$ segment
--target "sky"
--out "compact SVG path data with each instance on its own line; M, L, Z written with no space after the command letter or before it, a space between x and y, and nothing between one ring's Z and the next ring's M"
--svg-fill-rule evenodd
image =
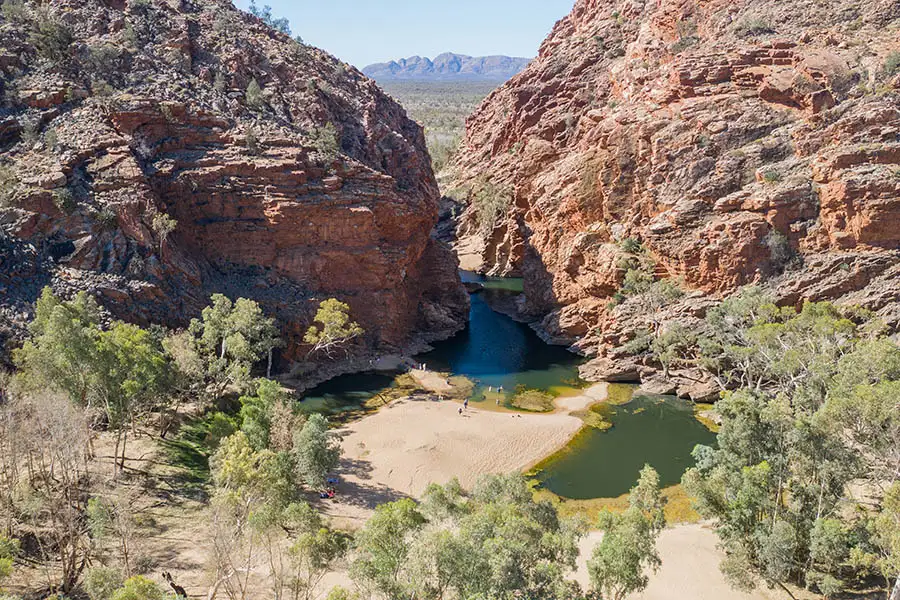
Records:
M575 0L257 0L258 6L271 5L273 16L289 18L293 35L300 35L305 42L326 50L341 59L359 68L372 64L417 55L432 58L443 51L478 56L499 54L511 56L534 57L540 44L556 22L571 10ZM235 5L246 10L250 0L234 0Z

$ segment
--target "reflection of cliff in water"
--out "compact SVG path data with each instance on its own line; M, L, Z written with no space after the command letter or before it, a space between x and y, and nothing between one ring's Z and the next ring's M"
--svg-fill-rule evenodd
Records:
M469 325L463 332L448 340L434 344L436 349L417 358L428 365L429 370L449 371L454 375L467 377L476 383L474 399L483 399L483 391L489 387L502 388L509 396L520 386L556 394L571 392L583 386L576 370L583 359L559 346L551 346L542 341L530 327L496 311L492 307L514 306L516 296L522 292L522 279L488 278L464 272L463 281L480 283L481 289L472 294Z

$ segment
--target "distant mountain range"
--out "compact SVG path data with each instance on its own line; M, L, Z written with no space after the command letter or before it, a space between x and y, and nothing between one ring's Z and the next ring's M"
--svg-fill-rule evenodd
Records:
M498 56L474 57L451 53L443 53L432 59L416 56L389 62L369 65L362 70L368 77L380 81L414 80L429 81L450 81L455 80L503 82L522 71L532 59L518 57Z

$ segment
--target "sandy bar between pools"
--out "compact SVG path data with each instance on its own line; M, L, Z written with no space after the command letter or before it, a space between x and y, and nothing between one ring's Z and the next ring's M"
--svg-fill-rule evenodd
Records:
M489 411L471 407L459 414L460 404L450 401L405 398L339 430L343 452L339 474L341 480L337 501L324 503L325 512L339 520L364 521L378 504L406 496L419 497L430 483L445 483L456 477L464 487L471 488L481 475L519 471L562 448L581 429L581 420L566 413L540 414L517 414Z
M460 417L458 402L403 398L373 414L339 429L344 453L340 469L340 481L337 500L321 502L320 507L338 526L354 529L362 526L378 504L407 496L419 497L430 482L445 483L456 476L464 487L471 487L481 475L522 470L552 454L567 443L582 426L582 421L571 414L605 398L606 387L602 384L585 389L580 395L557 399L557 411L551 414L520 415L470 408ZM663 565L650 579L650 586L642 593L629 596L629 600L779 600L784 597L772 590L758 589L751 594L740 593L730 588L718 568L722 555L716 547L717 538L710 528L702 524L672 526L661 534L658 548ZM586 561L603 534L592 532L581 541L577 572L571 576L584 585L588 581ZM327 577L320 587L323 591L336 584L352 586L345 569L339 569Z

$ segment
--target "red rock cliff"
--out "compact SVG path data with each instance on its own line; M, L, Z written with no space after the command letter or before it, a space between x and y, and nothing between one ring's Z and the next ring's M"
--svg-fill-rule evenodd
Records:
M447 336L464 325L468 300L457 277L455 256L429 236L437 218L438 193L420 127L361 73L316 49L296 42L222 0L182 1L53 0L43 8L31 2L18 20L0 25L7 103L0 132L4 143L0 257L3 314L7 323L21 324L39 288L48 283L64 293L90 289L113 315L132 321L180 326L199 313L213 291L256 299L279 319L289 341L289 357L302 357L302 336L320 300L333 296L349 303L354 317L365 328L370 349L397 349L412 342ZM72 38L62 49L48 51L32 33L41 18ZM159 214L177 220L177 227L166 236Z
M677 279L689 295L670 314L701 312L708 302L751 282L767 286L784 303L829 299L866 306L894 325L900 321L900 89L900 3L891 0L864 3L758 0L578 0L571 14L557 24L532 65L485 100L467 122L467 136L453 166L452 185L471 204L460 224L460 236L479 238L486 273L525 275L527 299L523 308L556 342L577 342L585 353L606 352L628 338L629 310L609 302L623 285L623 241L632 238L650 252L657 277ZM477 206L487 198L507 208L494 220Z

